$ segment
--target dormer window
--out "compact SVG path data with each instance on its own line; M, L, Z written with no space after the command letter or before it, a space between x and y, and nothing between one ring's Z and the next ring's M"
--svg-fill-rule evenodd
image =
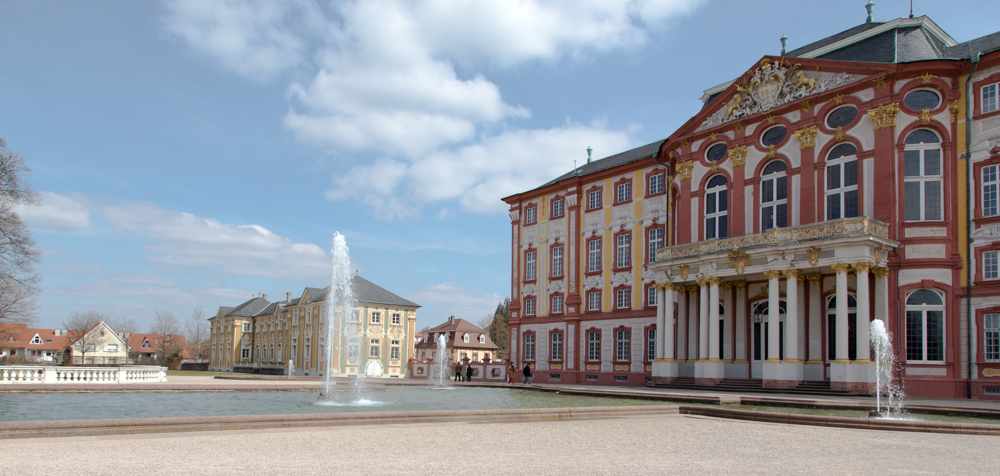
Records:
M43 344L42 340L38 334L36 334L30 342L30 344Z
M470 335L466 334L464 335L463 336L463 342L467 343L470 342L469 336Z

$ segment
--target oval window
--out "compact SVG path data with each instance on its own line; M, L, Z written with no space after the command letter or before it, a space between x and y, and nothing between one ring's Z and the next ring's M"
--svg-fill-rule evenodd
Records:
M710 147L706 155L706 159L710 162L716 162L724 158L728 150L728 146L724 143L719 143Z
M826 125L831 129L835 129L839 127L846 127L852 123L856 118L858 114L857 108L853 106L843 106L832 111L827 117Z
M762 143L765 147L773 145L777 146L779 144L784 141L788 130L783 126L776 126L769 129L763 133L761 140Z
M930 90L915 90L906 94L904 98L904 103L910 108L914 110L933 109L937 108L940 104L941 100L939 94Z

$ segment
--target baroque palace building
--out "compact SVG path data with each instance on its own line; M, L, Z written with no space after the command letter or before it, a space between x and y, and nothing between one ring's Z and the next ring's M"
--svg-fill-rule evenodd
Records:
M211 334L209 370L217 371L281 374L287 375L290 369L296 375L326 375L328 361L324 358L327 337L326 320L330 288L316 288L306 287L299 298L292 298L292 293L287 293L285 302L269 302L266 295L254 298L234 307L220 307L215 316L209 318ZM349 342L346 335L333 336L338 342L331 360L332 375L364 375L376 377L406 377L413 357L416 310L421 307L355 274L350 281L356 305L348 324L355 327L358 342ZM349 359L347 355L358 355L357 359Z
M664 140L586 164L535 189L507 197L512 226L511 356L520 365L532 365L539 381L640 385L644 383L718 385L723 379L751 379L765 387L792 388L808 382L859 393L873 392L875 374L870 347L870 321L879 320L890 334L900 363L899 374L909 395L943 397L1000 395L1000 308L998 180L1000 164L1000 33L960 44L927 17L873 22L870 2L867 22L803 47L758 60L732 81L705 91L702 110ZM965 160L971 142L973 161Z

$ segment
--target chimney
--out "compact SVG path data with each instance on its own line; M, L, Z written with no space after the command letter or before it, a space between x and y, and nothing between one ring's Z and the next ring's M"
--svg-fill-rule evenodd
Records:
M286 302L290 302L292 297L292 292L286 292Z
M266 301L267 299L267 295L266 293L262 293L262 299Z
M450 316L448 322L449 325L453 325L454 323L454 316Z

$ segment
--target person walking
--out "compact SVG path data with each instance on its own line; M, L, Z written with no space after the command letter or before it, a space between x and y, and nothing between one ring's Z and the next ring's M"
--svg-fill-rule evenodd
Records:
M512 362L508 365L507 369L507 373L508 383L510 384L514 384L515 382L516 373L516 369L513 363Z
M532 377L531 369L530 364L526 364L523 369L524 385L526 385L530 384Z
M454 367L455 377L454 381L458 382L461 382L462 374L462 367L461 363L456 363Z
M471 365L467 365L466 368L466 382L471 382L471 379L473 375L473 368Z

